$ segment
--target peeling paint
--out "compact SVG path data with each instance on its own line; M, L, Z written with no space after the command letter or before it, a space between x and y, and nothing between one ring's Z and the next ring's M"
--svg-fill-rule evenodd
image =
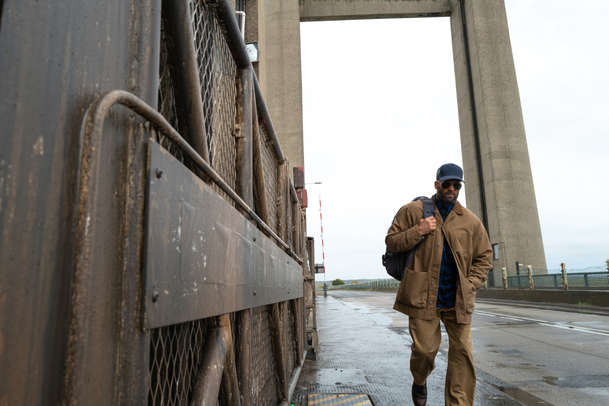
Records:
M44 154L44 138L41 136L39 136L33 146L33 153L34 155L43 156Z

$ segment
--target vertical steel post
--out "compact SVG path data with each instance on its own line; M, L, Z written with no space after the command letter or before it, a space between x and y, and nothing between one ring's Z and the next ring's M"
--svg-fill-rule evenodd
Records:
M555 274L553 275L554 287L557 288L558 288L558 283L557 274Z
M256 99L254 92L251 93L252 112L252 125L253 129L252 133L253 143L253 176L254 180L253 191L256 211L262 220L268 223L268 201L265 188L261 146L262 141L259 127L260 125L258 115L258 111Z
M283 330L284 319L282 317L283 313L281 303L275 303L271 305L273 345L274 349L275 358L277 362L276 366L279 371L278 375L280 384L280 391L282 400L287 400L288 394L288 377L286 373L287 367L287 363Z
M172 39L173 46L168 48L169 61L173 75L176 91L175 103L181 132L205 161L209 162L209 156L203 106L200 87L200 82L194 36L191 23L192 19L189 2L183 1L163 0L163 8L167 31Z
M252 109L253 82L252 71L248 69L241 69L239 78L241 95L238 108L239 116L237 143L237 159L238 193L250 207L254 207L253 182L253 155L252 142L253 138ZM252 339L251 328L251 309L246 309L237 313L237 331L239 335L239 347L237 363L241 402L245 406L252 405L251 380L251 343Z
M238 193L249 206L253 208L253 166L252 131L253 127L252 122L252 105L251 96L253 92L253 82L252 71L249 69L243 69L239 71L239 81L241 86L240 102L238 108L239 113L237 143L237 159Z
M287 176L287 160L282 160L277 167L277 194L276 198L277 212L277 233L282 239L287 240L287 221L286 200L287 184L288 180Z
M586 288L589 287L588 274L589 273L584 273L584 285Z

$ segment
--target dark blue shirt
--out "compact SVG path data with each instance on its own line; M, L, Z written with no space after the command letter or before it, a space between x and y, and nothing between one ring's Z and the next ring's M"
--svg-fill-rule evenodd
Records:
M444 239L439 281L437 303L437 308L448 308L455 307L458 270L454 257L446 239ZM454 203L446 204L441 201L434 195L433 199L444 221L445 220L454 206Z

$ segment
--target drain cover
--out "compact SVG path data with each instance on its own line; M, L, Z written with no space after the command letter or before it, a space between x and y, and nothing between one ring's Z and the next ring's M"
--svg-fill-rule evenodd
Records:
M307 406L330 406L334 405L347 406L374 406L367 394L340 394L334 393L330 394L326 393L309 393L307 399Z

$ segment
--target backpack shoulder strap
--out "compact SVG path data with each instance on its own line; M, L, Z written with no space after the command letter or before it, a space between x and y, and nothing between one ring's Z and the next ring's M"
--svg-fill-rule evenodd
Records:
M434 208L434 203L432 199L425 196L420 196L412 200L415 201L422 200L423 210L423 218L428 218L426 217L434 216L435 209Z
M434 208L434 204L433 200L429 198L422 199L423 201L423 218L432 217L434 216L434 212L435 212Z

